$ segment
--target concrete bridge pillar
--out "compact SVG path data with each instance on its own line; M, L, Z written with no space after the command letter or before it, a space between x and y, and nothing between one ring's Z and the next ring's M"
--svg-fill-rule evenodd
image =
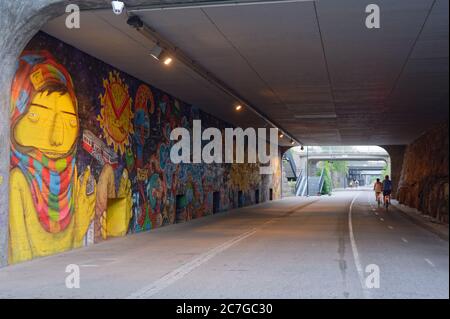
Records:
M392 195L395 199L397 192L403 164L403 160L406 147L405 145L391 145L389 146L381 146L389 153L390 157L391 171L391 175L390 177L392 181L393 185L393 190Z

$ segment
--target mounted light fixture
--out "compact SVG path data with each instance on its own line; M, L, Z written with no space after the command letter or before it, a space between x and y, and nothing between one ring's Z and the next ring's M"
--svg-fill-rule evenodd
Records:
M155 45L151 51L150 54L152 57L166 65L170 65L173 61L173 59L167 51L162 48L158 45Z
M161 59L162 62L166 65L170 65L172 63L173 59L169 56L168 55L162 58Z
M133 15L127 19L127 24L136 29L137 30L141 29L144 25L142 21L139 16Z
M236 111L240 111L242 109L242 105L238 104L240 105L236 105L235 108Z
M291 140L291 145L294 145L295 143L295 141L293 140Z
M283 132L282 134L281 132L279 135L279 138L283 138L284 136Z

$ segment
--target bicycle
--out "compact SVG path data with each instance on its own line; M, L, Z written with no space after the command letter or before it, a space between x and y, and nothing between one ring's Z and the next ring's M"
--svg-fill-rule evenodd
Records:
M384 205L387 212L388 210L388 208L390 204L390 195L385 195L384 198Z
M380 192L377 196L377 199L378 209L381 205L381 194Z

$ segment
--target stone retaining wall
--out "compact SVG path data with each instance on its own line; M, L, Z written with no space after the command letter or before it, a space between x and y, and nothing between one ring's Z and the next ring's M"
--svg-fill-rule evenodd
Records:
M440 221L448 223L449 199L449 148L448 121L434 129L427 132L412 143L408 145L405 151L397 195L397 199L401 203L419 210L425 214L432 216Z

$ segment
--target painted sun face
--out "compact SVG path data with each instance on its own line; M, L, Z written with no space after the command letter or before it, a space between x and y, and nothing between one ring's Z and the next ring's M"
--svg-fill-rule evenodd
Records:
M50 158L57 158L66 155L72 148L78 136L78 120L74 104L68 93L62 94L58 92L49 93L45 91L35 95L31 102L28 112L19 120L14 129L14 138L18 144L27 147L33 147L38 149Z
M109 74L109 79L103 81L105 91L104 95L100 95L100 99L102 107L100 114L97 118L104 133L108 145L112 145L115 151L124 154L127 145L129 145L129 134L134 132L132 121L133 116L131 108L132 102L128 92L128 86L124 83L122 81L118 73L114 72Z

